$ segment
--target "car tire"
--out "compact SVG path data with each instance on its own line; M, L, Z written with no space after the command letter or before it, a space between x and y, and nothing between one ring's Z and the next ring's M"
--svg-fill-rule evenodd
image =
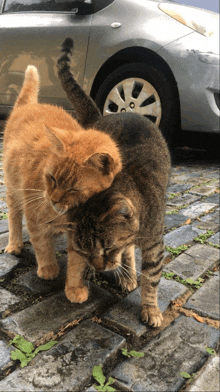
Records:
M176 84L174 80L160 70L152 66L145 63L130 63L119 67L110 74L107 77L99 87L95 100L103 115L127 111L132 112L137 112L147 117L160 128L169 146L172 147L174 139L180 127L180 114L178 93Z

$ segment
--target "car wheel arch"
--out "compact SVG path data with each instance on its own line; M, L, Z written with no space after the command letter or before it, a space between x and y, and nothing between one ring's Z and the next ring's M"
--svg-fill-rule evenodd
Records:
M176 81L172 72L169 67L161 57L151 50L140 51L141 48L134 47L131 51L125 50L119 52L104 64L94 81L93 90L91 93L92 98L96 101L101 111L103 103L103 96L110 80L115 77L116 74L126 69L135 69L139 72L142 68L142 78L151 83L152 75L153 74L157 73L159 78L156 83L155 78L154 80L160 91L162 86L162 90L166 91L171 101L165 101L168 102L172 102L172 104L165 104L164 108L166 111L163 117L160 127L170 147L175 144L179 137L181 129L181 118L179 93ZM145 72L140 64L145 65L146 63L146 80L143 76ZM173 114L169 113L171 108L173 108ZM160 78L162 85L157 84ZM149 80L147 77L149 75Z
M122 65L129 63L133 63L135 58L135 62L141 62L146 63L150 66L157 68L160 71L166 74L166 75L176 86L176 91L178 94L178 100L179 96L178 90L177 83L174 76L172 71L169 66L162 57L155 52L150 49L142 47L131 47L123 49L119 51L112 56L102 65L97 74L93 82L92 87L90 93L91 96L94 100L99 88L108 75L114 71Z

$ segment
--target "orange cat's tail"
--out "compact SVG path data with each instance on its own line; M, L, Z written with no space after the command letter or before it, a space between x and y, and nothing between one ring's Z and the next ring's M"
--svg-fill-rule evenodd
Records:
M39 76L38 71L36 67L32 65L29 65L26 69L25 73L25 77L24 81L23 86L17 99L15 103L14 108L28 104L34 104L38 103L39 80Z

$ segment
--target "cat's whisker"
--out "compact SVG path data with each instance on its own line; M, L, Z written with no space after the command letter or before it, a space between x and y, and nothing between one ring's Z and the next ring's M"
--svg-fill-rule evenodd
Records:
M14 193L14 191L33 191L40 192L44 192L44 190L40 189L23 188L13 188L12 191L7 190L7 192L12 193Z
M119 281L119 285L122 286L122 282L119 271L117 268L116 270L113 271L115 272L117 276Z
M13 204L13 210L17 207L22 207L23 205L25 206L31 202L45 197L42 196L39 197L39 196L32 197L32 196L28 198L25 197L25 196L19 200ZM27 200L27 202L24 201Z
M15 206L16 207L12 209L13 213L13 215L14 217L17 213L22 212L23 208L23 204L18 204ZM28 209L32 207L32 205L27 206L27 204L30 204L31 202L35 202L40 199L42 199L42 197L38 198L37 198L33 200L32 200L25 204L25 207ZM38 203L37 207L35 209L39 207L39 205L44 204L42 203ZM33 212L32 213L33 215Z
M46 224L53 222L53 221L66 213L66 211L65 211L61 213L58 213L56 217L55 218L43 223L41 223L41 225Z
M45 200L42 201L44 202L39 203L36 207L32 212L31 217L33 215L37 208L38 210L45 202ZM36 220L37 222L39 215L39 213L43 211L39 211L37 215Z
M120 266L121 268L122 275L126 276L129 280L131 280L131 276L128 270L122 265Z
M146 277L148 276L139 271L127 265L125 266L130 269L134 272L135 272L139 275L144 275L142 276Z

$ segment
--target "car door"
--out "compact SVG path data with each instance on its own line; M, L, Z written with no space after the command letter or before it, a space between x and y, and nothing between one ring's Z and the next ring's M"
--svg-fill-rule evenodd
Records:
M0 12L2 7L2 11L0 14L0 30L1 34L0 47L0 114L7 114L14 102L23 82L25 68L30 64L34 65L38 68L41 82L40 95L40 102L46 102L55 103L63 106L67 109L72 107L60 85L59 81L57 77L56 66L57 59L60 54L60 47L65 38L70 37L74 39L74 54L71 65L76 79L81 85L83 81L91 20L91 15L79 15L80 1L56 0L4 0L0 0Z

